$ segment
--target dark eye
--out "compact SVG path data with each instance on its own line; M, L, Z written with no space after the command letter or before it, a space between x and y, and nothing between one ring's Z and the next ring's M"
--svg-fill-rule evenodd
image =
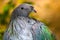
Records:
M25 8L21 7L22 10Z

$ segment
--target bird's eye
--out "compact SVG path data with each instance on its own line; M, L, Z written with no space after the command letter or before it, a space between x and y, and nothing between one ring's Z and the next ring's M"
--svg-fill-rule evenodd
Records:
M21 7L22 10L25 8Z

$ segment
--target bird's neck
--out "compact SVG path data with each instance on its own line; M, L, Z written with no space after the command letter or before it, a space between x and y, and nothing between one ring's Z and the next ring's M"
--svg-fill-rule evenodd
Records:
M25 15L21 15L23 14L17 16L13 16L12 15L11 20L14 20L18 18L19 17L31 18L29 16Z

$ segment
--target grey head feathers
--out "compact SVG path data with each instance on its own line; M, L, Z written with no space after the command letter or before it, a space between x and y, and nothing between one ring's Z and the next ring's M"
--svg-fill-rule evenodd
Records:
M29 4L27 4L25 3L20 5L16 8L15 9L12 13L11 20L12 20L18 17L19 16L28 17L30 13L30 12L35 11L33 6Z

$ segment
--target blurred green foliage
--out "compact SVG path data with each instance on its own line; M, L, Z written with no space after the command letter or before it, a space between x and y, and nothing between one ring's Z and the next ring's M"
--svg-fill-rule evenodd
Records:
M0 33L0 40L4 39L3 38L3 33Z
M31 2L24 2L22 3L32 4L33 5L35 3Z
M13 0L10 0L4 8L3 11L3 13L0 13L0 25L7 25L8 23L6 20L6 18L10 16L9 13L9 11L12 7L12 10L15 6L15 3L14 5ZM0 32L0 40L2 40L3 33Z
M13 0L10 0L5 7L4 6L3 12L4 13L0 14L0 24L3 24L4 25L8 23L5 19L8 17L9 17L9 11L12 7L13 9L15 5L14 6Z

